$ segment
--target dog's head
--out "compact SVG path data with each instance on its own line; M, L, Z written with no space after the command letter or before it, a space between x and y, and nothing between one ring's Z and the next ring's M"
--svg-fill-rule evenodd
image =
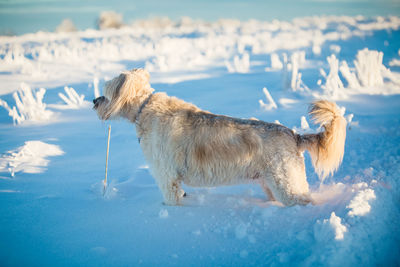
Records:
M134 69L130 71L125 71L110 81L105 84L104 95L93 100L94 107L100 119L105 120L114 118L135 116L142 102L147 96L153 92L149 82L150 76L146 70L142 69Z

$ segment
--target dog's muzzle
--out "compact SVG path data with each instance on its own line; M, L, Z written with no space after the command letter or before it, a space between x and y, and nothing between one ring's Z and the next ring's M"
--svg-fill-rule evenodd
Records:
M99 97L93 100L94 106L95 107L97 107L99 103L105 100L105 98L106 97L103 96Z

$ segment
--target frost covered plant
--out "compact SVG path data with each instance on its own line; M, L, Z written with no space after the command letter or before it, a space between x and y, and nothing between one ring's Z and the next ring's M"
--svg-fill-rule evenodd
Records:
M58 94L61 99L66 103L65 108L73 109L77 109L90 106L90 104L89 102L84 100L84 95L78 95L75 90L71 87L64 86L65 96L62 92Z
M283 75L283 85L284 89L289 89L293 91L305 91L309 88L303 83L302 79L302 75L299 70L305 62L305 51L298 51L300 52L295 52L291 55L289 59L285 53L283 56L283 65L282 69Z
M278 54L276 53L272 53L270 56L270 61L271 67L269 68L265 68L266 71L271 70L281 70L283 68L283 64L280 59Z
M321 86L323 90L325 95L331 98L336 99L344 96L344 86L339 76L339 61L333 53L331 56L327 57L327 60L330 68L328 76L322 68L320 71L321 75L325 78L326 81L324 85Z
M365 49L358 51L355 62L354 63L358 79L362 86L366 87L383 85L383 78L382 71L387 70L383 64L383 53L373 50L371 51L366 48Z
M227 61L225 64L227 68L230 73L248 73L250 69L250 58L248 53L244 53L241 57L238 55L235 56L233 61L232 63Z
M13 98L15 99L16 106L10 108L6 102L0 99L0 106L2 106L9 112L9 116L13 118L14 125L23 123L28 121L31 122L41 122L49 120L52 117L53 113L52 111L46 109L46 105L43 101L43 98L46 91L44 88L40 88L40 89L34 92L27 84L23 83L21 85L21 89L13 94Z
M328 76L322 68L320 71L326 82L322 87L325 97L334 99L347 98L349 94L364 93L372 94L381 93L392 93L397 92L396 85L400 83L393 73L383 65L383 52L364 49L358 52L354 61L354 69L350 69L346 61L342 61L339 69L339 60L333 55L327 58L330 70ZM339 71L347 82L347 90L345 87L339 75ZM396 86L383 86L385 81L386 80L391 82Z
M267 89L264 86L263 91L268 102L269 103L264 103L264 101L260 99L259 102L261 108L267 111L274 109L277 109L277 104L275 102Z

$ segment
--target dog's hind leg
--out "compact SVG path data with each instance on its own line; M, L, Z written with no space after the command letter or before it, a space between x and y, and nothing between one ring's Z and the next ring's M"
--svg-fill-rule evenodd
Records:
M296 159L292 158L291 160L281 162L280 164L273 165L267 170L267 174L263 182L270 191L275 199L280 202L286 206L301 205L306 205L312 201L311 197L309 193L309 187L306 178L304 163L300 158Z
M306 205L312 201L308 193L302 193L294 192L292 187L286 183L282 183L278 181L279 179L272 178L267 182L268 186L262 188L266 191L266 193L271 200L277 200L286 206L291 206L299 204L300 205ZM274 197L271 199L270 194Z
M266 179L261 179L260 181L260 185L264 192L267 196L269 200L270 201L274 201L276 200L271 190L268 186L265 180Z

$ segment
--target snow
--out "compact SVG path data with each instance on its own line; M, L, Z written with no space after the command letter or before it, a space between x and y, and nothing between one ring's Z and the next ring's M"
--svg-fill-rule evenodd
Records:
M51 105L51 107L61 109L76 109L88 107L91 107L92 104L89 102L84 100L84 95L78 95L75 90L71 87L66 86L64 87L65 95L62 93L58 93L58 95L65 103L65 105ZM97 89L98 84L96 84L96 80L95 79L94 84L95 95L98 94L98 87Z
M341 218L337 216L336 216L335 212L332 212L330 217L328 221L327 219L323 221L324 224L328 224L331 226L335 233L335 240L343 240L344 238L344 233L348 231L347 230L346 226L341 223Z
M13 93L13 97L15 101L16 105L11 108L9 106L6 102L0 99L0 105L8 111L9 116L11 116L14 124L42 122L46 122L53 116L53 112L46 109L46 104L42 102L46 91L43 87L33 93L31 89L28 84L22 83L21 87L18 91Z
M266 87L264 87L263 90L263 92L268 102L268 104L264 103L264 101L260 99L259 102L261 108L267 111L274 109L277 109L277 105L276 104Z
M348 206L346 207L350 209L348 213L349 216L363 216L371 211L371 207L369 204L369 201L375 199L376 197L373 189L368 188L366 189L361 191L353 198Z
M400 251L399 211L400 175L400 70L396 64L399 59L400 20L397 16L375 18L334 16L299 17L292 21L222 20L207 22L186 18L177 22L167 19L142 20L114 29L51 33L41 32L15 36L0 36L0 199L0 251L2 265L13 266L52 265L85 266L232 266L311 265L356 266L397 265ZM156 91L164 91L214 113L280 123L300 133L318 132L317 126L311 124L307 112L308 104L319 98L336 99L348 123L346 146L342 165L336 173L321 183L314 171L308 154L304 153L308 180L315 205L284 207L279 202L269 201L258 185L242 185L212 188L194 188L183 186L187 194L180 207L162 205L162 197L138 144L133 125L125 121L100 122L91 107L90 100L101 95L105 82L124 70L144 66L150 71L152 86ZM104 161L106 156L107 128L112 125L108 171L108 186L103 193Z
M161 209L159 213L159 217L162 219L164 219L168 218L169 214L168 215L168 210L164 209Z
M26 141L24 145L14 150L9 151L4 155L0 159L0 172L9 172L13 178L17 172L30 173L41 173L46 171L46 168L50 161L47 157L58 156L65 154L64 153L59 146L45 143L41 141Z

